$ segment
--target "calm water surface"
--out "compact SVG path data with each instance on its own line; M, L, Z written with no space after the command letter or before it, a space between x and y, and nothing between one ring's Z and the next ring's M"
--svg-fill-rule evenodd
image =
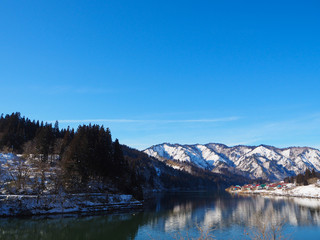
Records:
M9 218L0 219L0 239L52 239L56 240L67 239L163 239L197 238L200 234L199 227L205 232L209 231L218 239L248 239L255 226L261 226L267 222L275 225L281 222L285 222L283 233L290 239L320 239L320 200L296 198L269 198L257 196L248 197L232 196L226 193L209 192L192 193L174 193L158 195L154 200L148 203L144 211L84 217L75 216L67 217L56 216L51 218L29 218L25 219Z

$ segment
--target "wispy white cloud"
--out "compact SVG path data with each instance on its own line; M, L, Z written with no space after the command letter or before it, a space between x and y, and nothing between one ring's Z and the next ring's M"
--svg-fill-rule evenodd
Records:
M160 124L181 123L205 123L224 122L235 121L241 118L239 117L234 116L232 117L219 118L203 119L183 119L173 120L159 119L153 120L155 119L77 119L59 120L58 119L59 123L147 123ZM48 122L52 123L56 121L48 121Z

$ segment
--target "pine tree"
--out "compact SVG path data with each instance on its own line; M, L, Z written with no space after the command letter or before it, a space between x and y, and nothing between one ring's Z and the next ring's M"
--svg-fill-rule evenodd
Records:
M304 181L304 175L300 174L298 174L296 178L297 185L298 184L302 184Z
M305 174L305 180L307 180L311 178L312 177L312 173L311 172L309 169L306 169Z
M114 170L116 174L121 175L123 173L127 166L126 166L122 150L118 140L117 138L114 143L114 157L113 155L114 161Z
M59 137L59 124L57 120L56 121L54 125L54 133L55 137Z
M52 127L49 123L49 125L45 125L44 127L38 129L35 139L36 145L36 151L39 155L42 161L47 161L48 159L49 154L51 154L53 153L54 141L54 136Z

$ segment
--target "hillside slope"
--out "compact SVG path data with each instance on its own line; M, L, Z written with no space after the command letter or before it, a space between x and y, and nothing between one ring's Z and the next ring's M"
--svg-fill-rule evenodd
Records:
M300 147L278 148L264 145L256 146L242 146L242 145L230 147L222 144L211 143L207 144L185 145L164 143L156 145L144 150L145 153L160 160L172 160L178 162L184 162L191 163L203 169L218 173L224 173L228 172L233 174L237 174L254 179L258 179L277 180L302 173L307 169L314 169L320 172L320 150L307 147Z

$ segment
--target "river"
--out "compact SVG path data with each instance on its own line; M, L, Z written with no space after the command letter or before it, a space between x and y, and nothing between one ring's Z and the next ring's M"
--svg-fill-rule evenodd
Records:
M153 200L147 201L144 211L125 213L117 213L93 216L59 216L24 218L0 218L0 239L50 239L55 240L68 239L108 239L112 240L121 239L190 239L199 237L201 232L210 234L215 239L252 239L267 223L276 228L283 225L280 233L289 239L320 239L320 200L312 199L252 196L233 196L223 192L192 192L159 194L155 196Z

